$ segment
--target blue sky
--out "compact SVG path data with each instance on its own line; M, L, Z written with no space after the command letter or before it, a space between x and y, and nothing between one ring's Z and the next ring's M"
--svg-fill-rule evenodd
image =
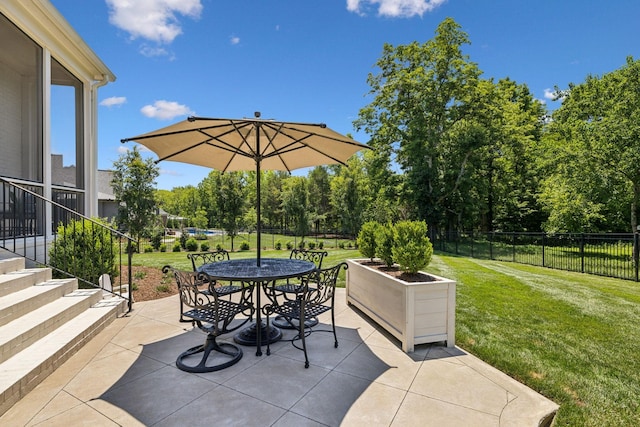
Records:
M263 118L302 122L322 122L340 133L351 133L356 140L367 143L368 135L355 132L352 123L361 108L369 103L367 79L381 53L384 42L399 46L416 41L423 43L432 38L438 24L448 16L457 21L472 41L464 50L489 79L508 78L527 85L533 94L553 111L559 105L548 97L554 86L566 88L570 82L581 83L587 75L602 75L624 66L626 56L640 57L640 2L636 0L484 0L221 0L50 0L117 77L116 81L99 90L99 168L107 170L132 143L121 144L119 140L172 124L191 115L233 118L252 117L254 111L260 111ZM176 186L197 185L210 171L204 168L172 162L161 162L157 188L170 189Z

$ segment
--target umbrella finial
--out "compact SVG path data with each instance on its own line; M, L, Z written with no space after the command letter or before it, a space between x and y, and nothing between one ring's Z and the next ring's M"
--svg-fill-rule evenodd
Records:
M258 111L254 112L255 119L256 118L260 118L261 114L259 111Z

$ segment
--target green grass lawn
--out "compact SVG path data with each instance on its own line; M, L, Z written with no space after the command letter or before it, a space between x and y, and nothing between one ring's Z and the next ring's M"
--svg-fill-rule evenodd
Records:
M556 418L556 426L637 426L640 415L640 283L513 263L436 255L426 271L457 280L456 344L559 404L560 408ZM134 264L161 267L166 264L188 269L192 268L184 253L134 254ZM331 266L344 259L362 256L355 250L328 249L329 254L322 265ZM288 257L289 251L264 250L262 257ZM233 252L232 258L255 257L255 251ZM344 271L338 284L344 287Z
M437 256L427 270L457 280L456 344L561 405L555 426L636 426L640 420L640 283L511 263L444 256Z

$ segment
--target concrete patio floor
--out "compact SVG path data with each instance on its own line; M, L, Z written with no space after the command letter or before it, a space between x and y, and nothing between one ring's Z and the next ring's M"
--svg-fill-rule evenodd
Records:
M187 323L178 323L179 302L177 296L134 304L134 311L114 322L0 418L0 425L8 426L242 426L534 426L550 421L558 408L556 404L464 351L439 345L419 345L414 353L404 354L398 341L379 329L362 314L345 303L344 289L339 289L336 302L339 347L335 350L331 333L313 333L308 340L311 367L305 370L303 353L284 340L271 345L271 356L255 356L255 348L243 346L244 356L236 365L218 372L193 374L178 370L175 365L177 354L204 341L205 333ZM316 329L330 329L329 317L323 317ZM284 338L290 338L294 332L285 330Z

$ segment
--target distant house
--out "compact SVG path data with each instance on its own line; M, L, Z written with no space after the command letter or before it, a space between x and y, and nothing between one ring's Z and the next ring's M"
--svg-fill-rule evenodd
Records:
M115 80L115 76L81 38L52 4L46 0L0 0L0 106L0 178L28 187L31 190L88 216L99 216L98 200L99 196L97 165L97 126L98 88ZM52 129L57 129L64 122L64 140L55 143L63 146L69 165L62 165L62 156L52 155ZM52 221L44 220L41 228L47 236L51 234ZM0 196L4 200L10 200L6 188ZM1 206L10 206L3 202Z

